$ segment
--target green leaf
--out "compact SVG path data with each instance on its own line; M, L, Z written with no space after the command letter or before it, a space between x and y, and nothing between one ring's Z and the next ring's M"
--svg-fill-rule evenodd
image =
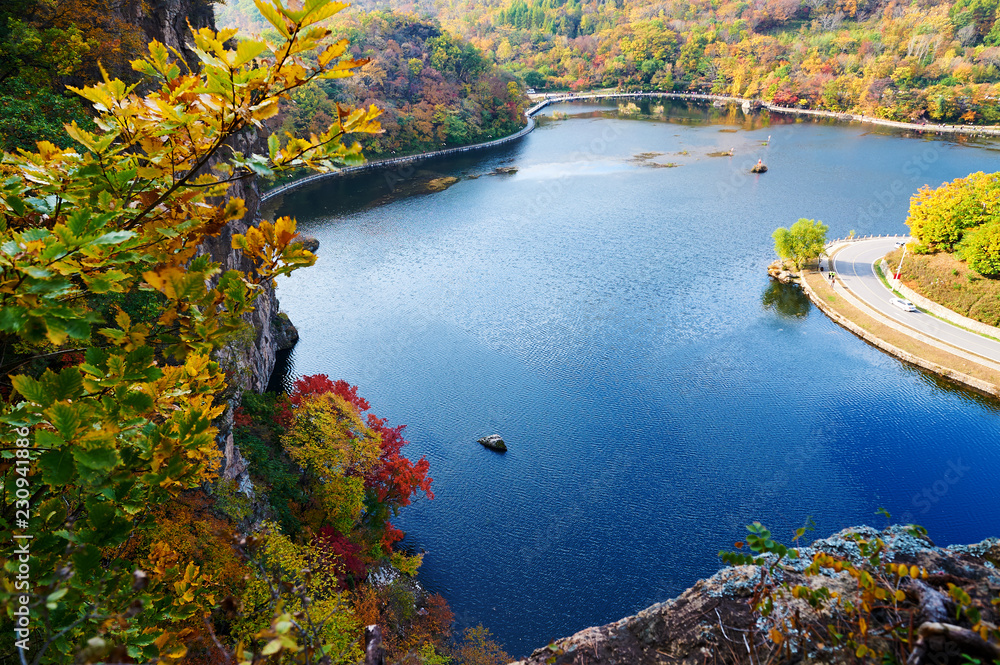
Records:
M105 473L113 469L119 463L119 457L117 451L112 448L98 448L86 449L75 447L73 449L73 455L77 463L78 470L82 473L86 470L101 473ZM89 474L93 478L95 474Z
M45 239L50 235L49 229L41 228L31 228L24 232L21 237L26 242L32 242Z
M34 266L20 266L20 270L29 276L35 279L47 279L53 275L52 271L47 269Z
M37 467L41 472L43 482L52 486L57 487L65 485L71 480L75 473L74 459L70 450L64 448L59 450L52 450L41 455L38 460Z
M66 226L74 236L80 237L86 232L91 216L90 212L85 209L76 209L68 217L66 221Z
M81 549L76 552L72 557L76 573L82 580L86 580L91 574L100 568L101 560L101 552L99 548L92 545L84 545Z
M43 405L44 406L51 403L45 389L41 383L32 378L25 375L11 377L11 379L14 389L30 402Z
M55 212L58 205L58 197L54 195L51 195L44 198L27 198L26 201L34 210L43 214L50 215Z
M91 332L91 328L88 322L81 318L73 319L65 320L66 330L70 338L78 340L86 340L90 338Z
M107 529L114 523L117 512L114 505L109 502L94 500L88 500L87 504L88 512L88 523L96 530L101 531Z
M72 399L77 397L82 393L83 387L82 376L78 368L74 367L68 367L55 374L48 369L43 376L42 380L53 401Z
M274 161L280 148L280 142L276 134L271 134L268 139L269 158Z
M67 440L72 440L83 422L80 411L84 408L79 404L68 404L64 402L58 402L44 412L52 424L63 438Z
M135 234L130 231L111 231L100 236L88 243L92 245L101 245L118 244L133 237Z
M15 196L11 196L4 199L11 208L15 214L19 216L23 216L26 210L24 203L19 197Z
M121 397L121 403L137 413L142 413L147 411L153 407L154 402L152 397L145 393L138 391L130 391Z
M15 333L22 328L27 320L27 310L24 306L11 305L0 308L0 330L7 332Z

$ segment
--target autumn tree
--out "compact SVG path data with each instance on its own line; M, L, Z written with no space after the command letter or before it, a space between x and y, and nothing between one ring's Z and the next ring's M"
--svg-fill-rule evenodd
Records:
M906 221L918 243L918 249L926 251L941 249L951 252L962 239L967 230L995 220L1000 219L1000 174L988 174L978 172L942 185L935 189L924 186L912 197L908 217Z
M819 221L801 218L789 228L780 227L772 233L775 243L775 250L779 257L792 260L799 270L807 263L819 257L825 249L828 227Z
M321 22L345 6L328 0L309 0L294 12L274 0L256 2L274 29L273 39L230 42L236 31L194 30L192 47L202 65L191 71L178 53L156 42L131 66L146 78L147 95L109 75L96 85L72 89L98 112L93 131L74 123L65 127L75 146L68 150L40 141L36 151L4 156L5 168L14 174L0 185L0 336L5 387L2 408L5 493L18 500L4 507L0 528L5 543L30 536L30 587L3 586L0 601L8 618L25 608L34 619L19 652L31 663L137 659L179 662L187 651L185 619L199 620L216 603L210 577L164 542L138 561L122 556L130 540L153 527L154 507L215 477L219 456L212 421L222 413L225 375L211 354L238 332L263 285L315 259L295 242L295 221L285 217L233 237L233 247L253 261L253 272L226 271L198 250L201 242L247 212L243 200L224 197L230 184L256 173L297 166L328 170L361 160L360 146L341 143L345 133L378 131L377 110L338 109L333 127L307 139L270 135L267 155L237 153L228 147L230 139L249 126L261 130L282 99L313 80L348 76L363 63L346 57L348 42L324 43L331 32ZM309 662L317 655L297 648L301 623L278 620L259 634L265 652ZM107 298L144 293L154 304L152 317L136 317L107 303ZM7 558L7 575L17 573L17 559ZM4 660L18 658L8 641Z
M325 525L334 528L324 536L328 545L344 549L344 539L358 526L368 531L368 542L364 543L369 560L390 554L394 543L402 538L402 533L391 525L390 519L420 494L433 498L428 475L429 463L423 458L414 463L401 453L407 442L402 435L405 425L390 427L385 420L372 413L362 416L371 406L357 392L357 388L342 380L332 381L324 374L302 377L294 383L289 402L292 406L291 425L283 441L285 449L309 474L314 496L322 508L315 526Z
M970 268L985 276L994 277L1000 277L1000 220L994 220L973 230L962 244L961 253Z

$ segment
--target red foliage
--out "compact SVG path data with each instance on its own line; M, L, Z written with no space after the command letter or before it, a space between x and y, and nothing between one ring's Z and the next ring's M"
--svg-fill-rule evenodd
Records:
M799 97L793 93L783 90L778 90L772 99L772 103L783 106L793 106L797 104Z
M234 425L238 427L249 427L253 425L253 417L246 413L242 407L238 407L234 415Z
M356 580L363 580L367 573L367 566L361 557L361 547L350 541L342 534L332 527L324 525L313 543L327 554L333 556L342 564L344 574L339 576L342 584L346 584L347 576Z
M388 503L397 508L409 505L411 497L419 490L425 493L429 499L434 499L430 487L432 479L428 477L429 463L424 457L415 464L400 454L401 448L408 443L401 434L406 425L388 427L385 420L369 413L367 425L382 436L380 463L365 479L366 486L374 490L381 503Z
M301 402L302 398L309 395L331 393L336 394L355 406L361 412L367 411L370 407L369 403L357 395L357 387L349 384L343 380L331 381L327 375L322 374L304 376L294 382L289 398L292 405L297 407Z
M373 414L367 414L367 425L381 438L379 463L365 478L365 487L373 492L381 508L375 512L376 521L385 519L381 540L387 550L391 550L392 544L402 539L403 533L388 522L389 513L394 514L402 507L410 504L413 496L418 492L422 492L429 498L434 498L430 487L433 480L427 476L430 464L424 457L414 463L400 452L407 442L402 435L405 425L389 427L385 420ZM303 376L295 382L287 403L281 407L279 418L287 418L290 423L292 415L292 406L299 406L304 396L331 392L341 397L356 407L360 413L370 409L369 403L357 394L357 387L343 380L333 381L325 374Z
M392 551L393 544L403 539L405 533L401 530L394 527L390 522L386 521L382 537L381 542L386 551Z
M289 397L285 395L280 395L277 400L274 419L278 425L286 429L290 428L292 423L293 418L292 405Z
M58 363L63 367L75 367L83 363L85 358L83 352L71 352L60 357Z

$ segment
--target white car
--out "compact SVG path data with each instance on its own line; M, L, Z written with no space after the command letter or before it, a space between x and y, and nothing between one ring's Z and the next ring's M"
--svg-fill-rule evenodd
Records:
M893 245L897 248L903 248L906 243L903 241L896 241Z
M919 310L913 305L913 303L907 300L899 298L891 298L890 303L894 306L904 311L911 312L915 312Z

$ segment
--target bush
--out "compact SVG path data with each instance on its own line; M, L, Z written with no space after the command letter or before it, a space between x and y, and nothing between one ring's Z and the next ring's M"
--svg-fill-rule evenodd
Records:
M969 266L974 270L984 276L1000 276L1000 220L995 220L976 228L963 243L962 252Z

